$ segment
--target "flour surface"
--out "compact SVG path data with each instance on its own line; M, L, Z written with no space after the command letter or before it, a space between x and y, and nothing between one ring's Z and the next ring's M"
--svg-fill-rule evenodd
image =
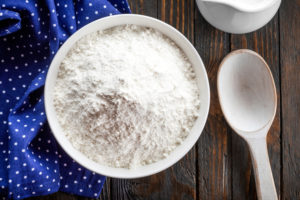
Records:
M194 72L190 62L182 51L173 41L154 29L132 25L125 25L93 33L84 37L75 44L61 64L54 91L54 104L59 122L66 136L74 147L91 159L101 164L113 167L124 168L135 168L158 161L164 158L186 138L198 115L200 106L199 95Z

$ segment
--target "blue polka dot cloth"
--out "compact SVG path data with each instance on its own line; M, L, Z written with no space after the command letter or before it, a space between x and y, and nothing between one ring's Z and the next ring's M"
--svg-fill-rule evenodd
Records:
M54 54L70 35L88 23L101 17L123 13L129 13L130 9L126 0L45 0L41 1L35 0L0 0L0 7L0 163L0 196L4 199L20 199L32 196L45 195L59 191L90 197L98 197L105 180L104 176L98 175L82 167L64 153L53 137L48 126L44 109L43 88L47 71Z

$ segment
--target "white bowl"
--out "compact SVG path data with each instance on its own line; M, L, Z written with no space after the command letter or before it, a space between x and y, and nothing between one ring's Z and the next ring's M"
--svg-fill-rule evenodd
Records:
M51 129L57 141L67 154L84 167L99 174L119 178L136 178L151 175L159 172L171 166L183 157L193 146L197 141L203 129L207 119L210 101L210 93L208 77L203 63L199 55L193 46L181 33L171 26L159 20L149 17L140 15L128 14L120 15L106 17L93 22L85 26L72 35L61 47L55 56L51 64L47 75L45 87L45 107L48 120ZM99 164L89 159L83 154L74 148L65 136L57 118L53 103L53 92L60 64L68 52L76 42L85 35L98 30L102 30L117 26L127 24L132 24L150 27L158 30L173 40L186 54L193 66L196 73L198 86L200 91L200 98L201 102L200 115L190 133L183 143L176 148L167 158L151 164L134 169L114 168Z
M196 0L197 4L200 11L202 15L210 24L216 28L229 33L242 34L252 32L262 27L268 23L274 16L279 8L281 0L274 0L264 1L260 4L256 4L253 6L248 6L243 5L238 1L234 4L226 4L231 1L221 0Z

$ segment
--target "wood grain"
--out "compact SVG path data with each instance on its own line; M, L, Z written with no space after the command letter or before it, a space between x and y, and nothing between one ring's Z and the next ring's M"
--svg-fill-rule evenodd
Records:
M279 46L278 23L278 15L276 15L268 25L257 31L249 34L237 35L231 35L231 50L234 50L243 48L252 49L261 55L266 61L268 63L273 75L275 82L278 96L277 101L278 101L276 117L270 130L267 137L268 149L273 174L278 196L280 197L280 131L280 79L279 56ZM232 168L233 189L233 199L256 199L256 192L255 183L251 160L247 144L238 136L235 133L232 138L232 159L233 163Z
M154 17L157 18L158 9L157 9L158 7L157 2L158 4L158 0L128 0L128 2L130 6L132 13L137 14L141 14Z
M223 32L217 30L207 23L196 9L195 28L195 45L204 62L209 78L211 90L211 105L207 123L197 145L197 179L198 199L231 199L231 132L223 116L219 103L217 92L217 86L216 82L217 78L217 73L219 65L224 56L229 52L229 35Z
M110 200L111 198L111 179L109 178L107 178L106 181L103 186L99 199L104 200Z
M300 126L300 53L300 0L295 0L293 1L289 0L287 1L283 1L280 11L280 48L281 78L282 102L282 178L282 199L300 199L300 133L299 135Z

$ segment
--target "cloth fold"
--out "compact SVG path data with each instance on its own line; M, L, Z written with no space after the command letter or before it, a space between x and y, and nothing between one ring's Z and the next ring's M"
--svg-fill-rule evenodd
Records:
M43 1L33 0L1 0L0 5L0 122L0 196L4 198L20 199L33 196L45 195L59 191L90 197L98 197L106 178L96 174L82 167L69 157L56 143L48 126L44 109L43 88L47 71L53 57L56 52L69 36L86 24L102 17L117 14L131 12L126 0L76 0L71 1L59 0L47 0Z

